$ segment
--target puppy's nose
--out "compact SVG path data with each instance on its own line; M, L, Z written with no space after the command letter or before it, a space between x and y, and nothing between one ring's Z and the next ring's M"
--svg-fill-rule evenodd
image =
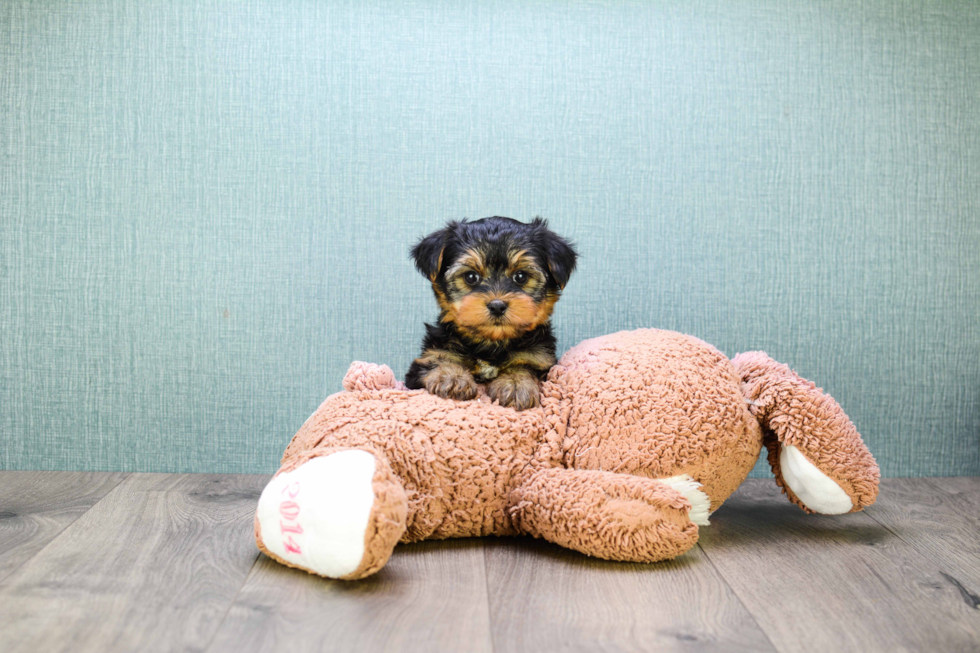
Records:
M504 314L508 306L507 302L497 299L495 299L488 303L487 306L490 312L493 316L498 317Z

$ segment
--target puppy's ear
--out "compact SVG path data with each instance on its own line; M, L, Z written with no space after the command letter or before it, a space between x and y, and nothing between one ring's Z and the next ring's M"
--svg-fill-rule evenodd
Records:
M434 282L438 276L442 265L443 255L449 235L453 225L451 222L447 227L426 236L422 239L412 248L410 253L418 270L431 281Z
M533 223L539 226L539 237L542 245L545 261L550 272L561 290L563 290L576 266L577 254L573 245L547 228L547 221L536 217Z

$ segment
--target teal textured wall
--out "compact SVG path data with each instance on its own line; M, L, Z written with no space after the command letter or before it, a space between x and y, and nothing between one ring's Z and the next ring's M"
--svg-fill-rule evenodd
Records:
M619 329L653 326L693 333L728 353L761 348L831 392L849 413L888 475L980 474L980 14L972 3L894 2L459 2L75 2L0 2L0 469L112 469L150 471L272 472L289 438L324 396L335 391L351 359L388 362L400 376L414 355L435 302L406 257L410 243L450 218L543 215L581 247L581 264L555 314L561 346Z

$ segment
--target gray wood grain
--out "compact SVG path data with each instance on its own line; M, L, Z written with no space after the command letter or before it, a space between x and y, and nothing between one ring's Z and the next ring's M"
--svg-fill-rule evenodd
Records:
M963 602L966 617L980 617L980 507L980 478L965 477L952 479L883 479L881 487L881 497L876 504L868 509L868 514L892 532L918 554L923 569L932 573L933 579L932 589L946 594L954 600L958 598ZM980 650L980 623L973 619L976 648Z
M328 580L281 565L264 556L254 567L208 652L238 653L242 651L448 651L491 651L483 541L470 539L399 545L388 564L376 575L354 582Z
M429 542L399 547L388 566L373 578L351 583L326 580L284 567L258 554L251 535L254 506L268 476L0 472L0 619L0 651L103 651L206 650L511 651L588 650L971 651L980 649L980 478L885 479L878 502L864 513L834 517L807 515L784 499L770 480L748 480L702 530L700 546L675 561L648 566L598 561L535 539L515 538Z
M603 561L570 551L540 540L513 538L487 542L487 572L495 650L540 652L547 651L771 651L775 650L755 621L697 546L674 561L645 565Z
M127 478L9 578L0 591L0 651L141 651L203 649L209 642L258 555L252 537L252 517L259 494L269 476L242 476L135 474Z
M124 473L72 472L5 471L0 474L0 583L56 537L67 527L121 482L128 475Z
M965 651L980 648L980 612L967 607L957 592L939 575L936 563L903 537L921 537L923 529L909 530L904 526L886 527L866 512L839 516L808 515L786 501L772 481L750 480L712 517L713 526L703 531L700 545L780 651ZM886 508L902 482L887 482L878 501Z
M951 500L951 507L955 504L970 512L965 513L966 517L975 519L980 512L980 477L935 477L923 479L929 484L945 493Z

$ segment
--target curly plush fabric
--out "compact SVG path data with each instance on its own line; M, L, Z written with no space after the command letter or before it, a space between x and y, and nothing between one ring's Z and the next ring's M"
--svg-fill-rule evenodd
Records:
M638 476L591 470L574 470L557 468L539 471L510 495L513 505L511 512L517 531L547 539L562 546L605 559L650 562L672 557L678 549L688 550L697 541L698 527L689 518L691 503L686 497L663 482Z
M736 355L733 362L743 382L743 392L750 403L749 410L764 426L764 443L768 451L768 461L779 485L791 501L808 512L816 512L803 503L785 483L780 467L780 452L784 446L795 446L827 476L843 489L854 500L851 512L860 510L874 503L877 495L880 476L877 464L863 443L855 427L836 401L811 382L800 377L786 365L778 363L763 352L756 351Z
M764 354L753 352L729 360L713 347L693 337L663 330L640 329L587 340L567 351L541 386L541 407L520 412L491 402L484 391L473 401L457 401L403 388L387 366L355 362L344 379L344 391L328 397L297 433L285 451L278 476L298 470L310 460L353 449L374 457L373 502L362 515L344 516L343 528L365 523L363 541L332 543L308 536L317 524L296 533L326 502L342 507L345 498L308 491L283 522L275 513L273 492L264 492L255 518L258 547L282 562L328 576L349 579L366 576L383 567L396 543L451 537L528 534L604 559L650 562L678 556L694 545L709 508L715 511L751 471L765 440L778 482L797 505L812 510L782 482L778 447L793 445L854 511L872 503L877 492L878 468L855 429L833 399ZM356 567L310 562L331 559L330 546L365 552ZM288 533L290 545L284 550L279 539Z

